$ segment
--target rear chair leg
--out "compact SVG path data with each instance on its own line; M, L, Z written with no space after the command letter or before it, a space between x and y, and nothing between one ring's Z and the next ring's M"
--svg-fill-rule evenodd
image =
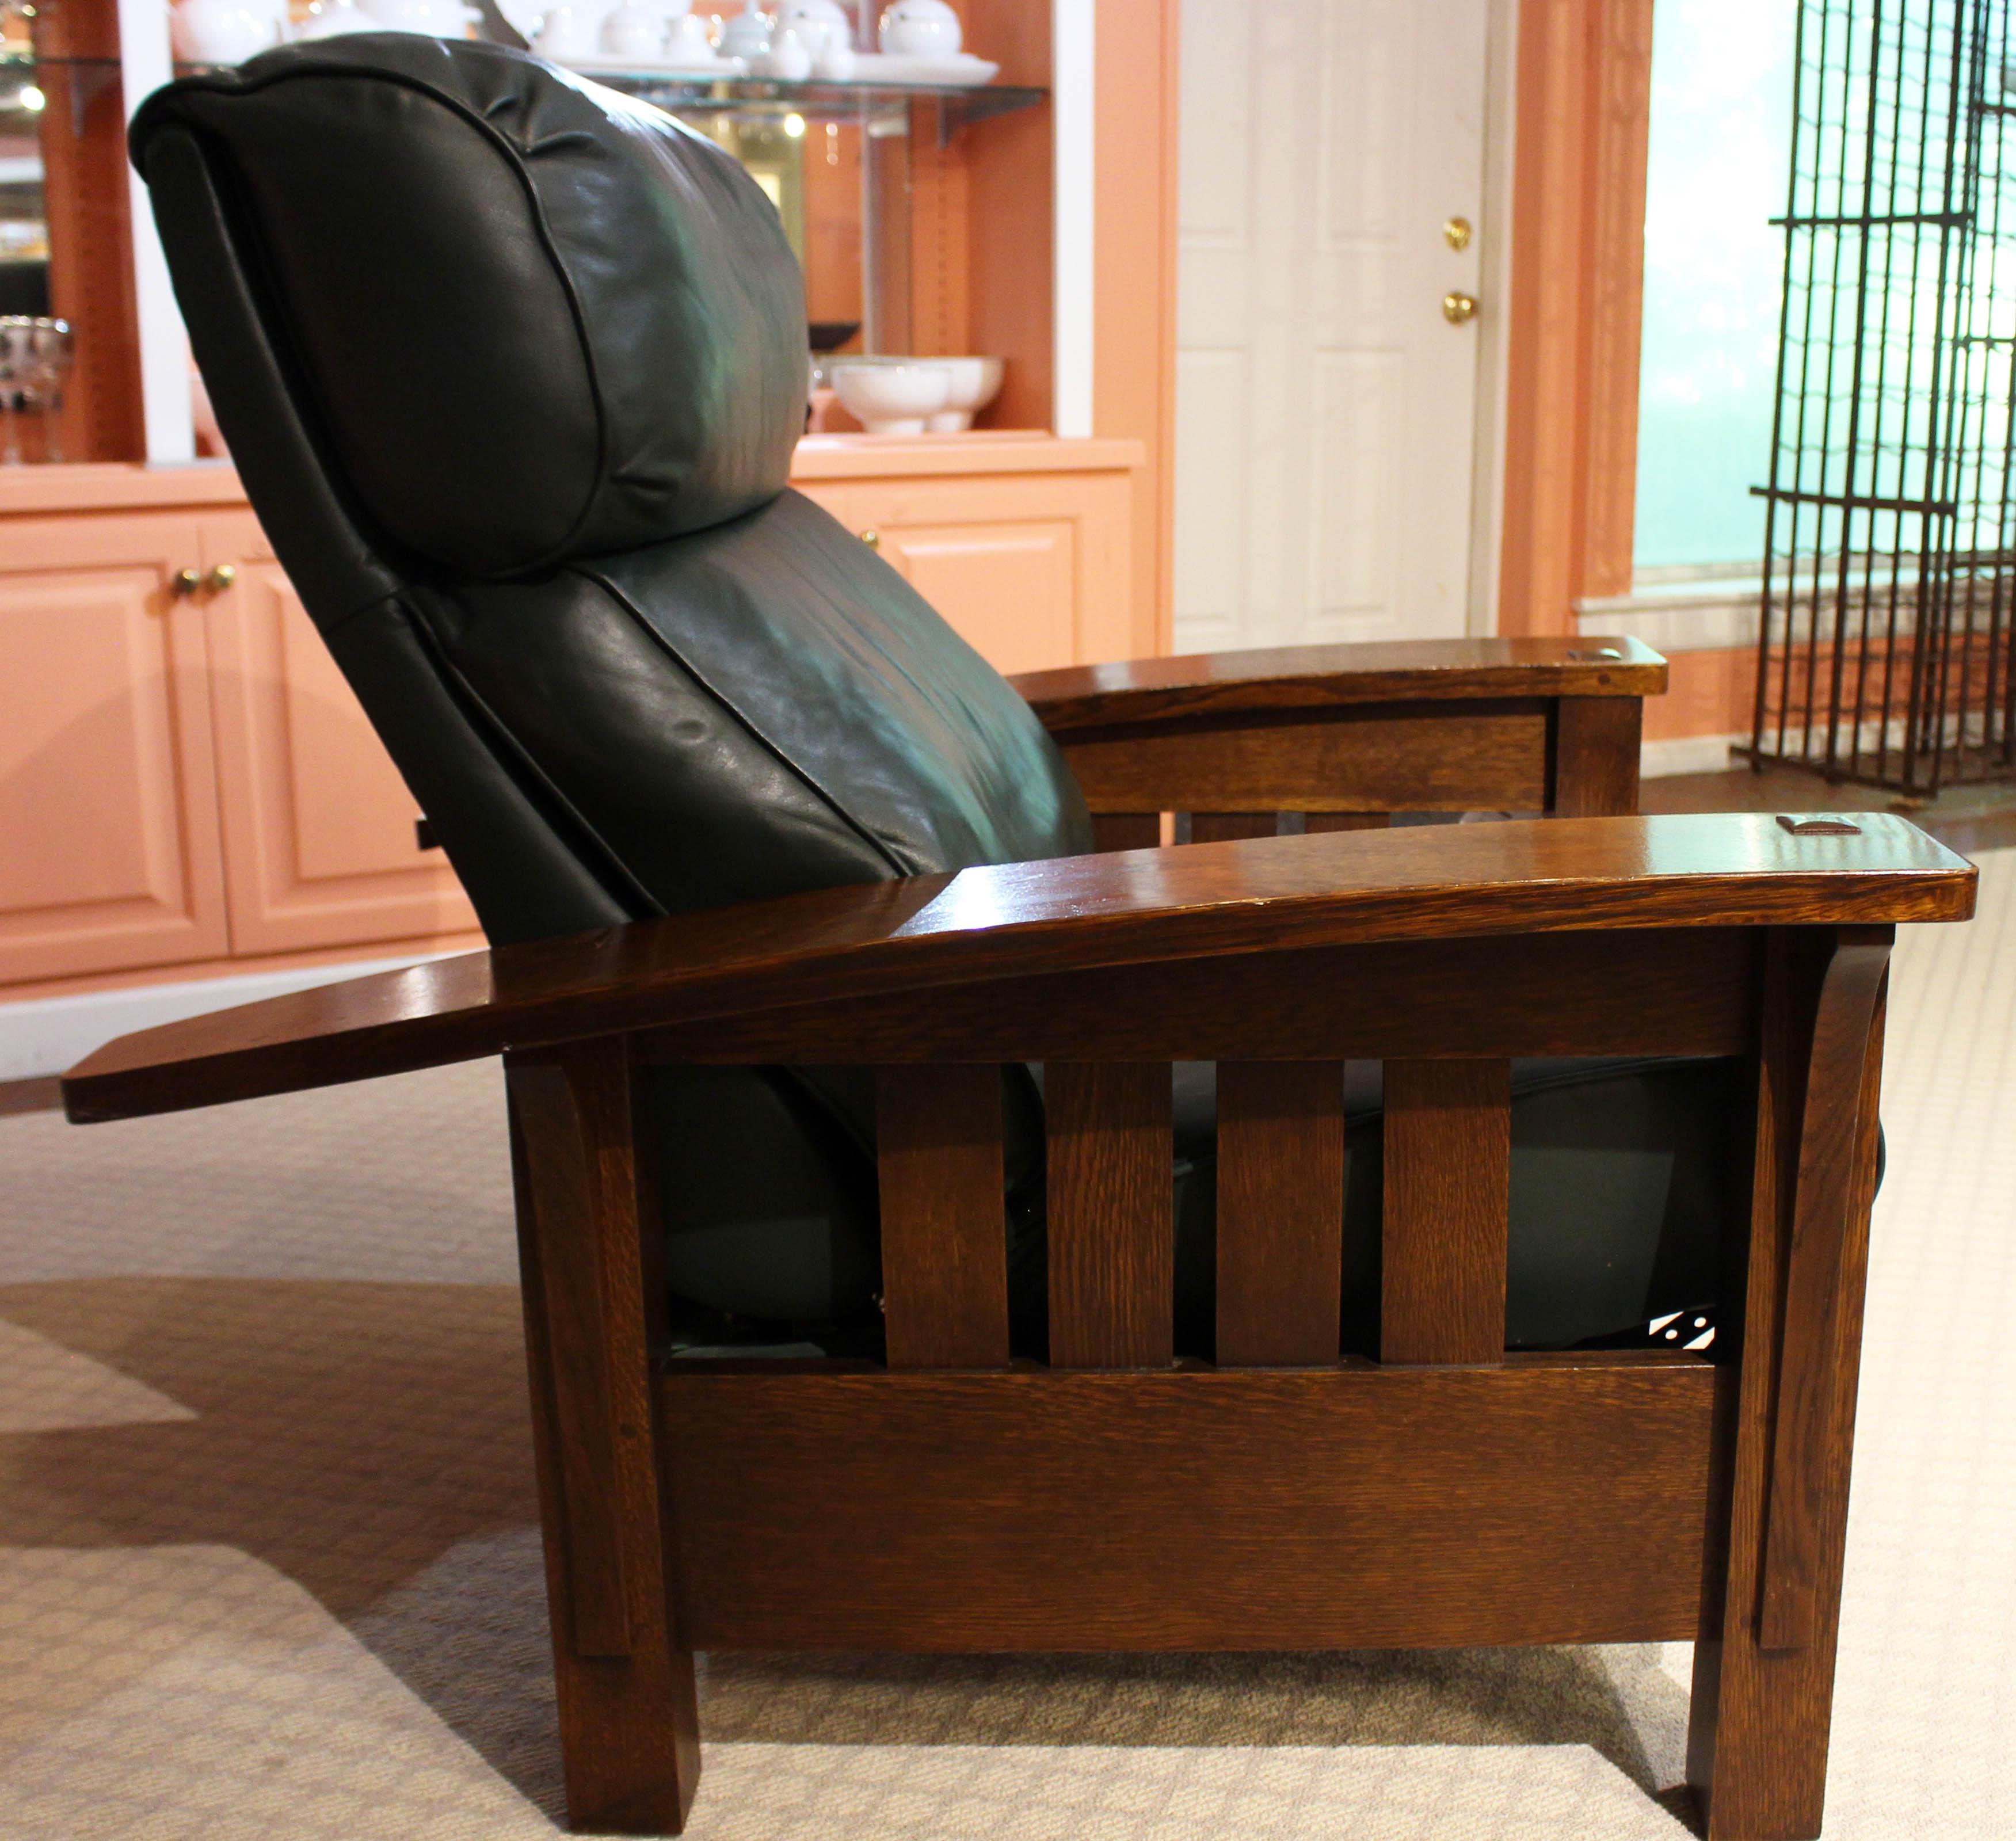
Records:
M650 1351L662 1341L664 1303L647 1133L639 1132L626 1042L616 1037L559 1050L507 1056L506 1069L534 1425L569 1824L575 1830L647 1836L679 1834L691 1804L700 1765L693 1662L675 1640Z
M1809 1841L1820 1833L1828 1748L1870 1214L1874 1194L1885 973L1892 928L1787 929L1773 938L1769 963L1759 1097L1755 1169L1739 1369L1727 1378L1719 1534L1712 1541L1694 1679L1688 1770L1712 1841Z

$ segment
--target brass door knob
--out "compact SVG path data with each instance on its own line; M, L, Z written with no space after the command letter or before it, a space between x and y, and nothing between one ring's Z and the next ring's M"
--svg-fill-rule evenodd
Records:
M238 572L235 566L229 564L221 564L211 568L206 579L206 585L211 593L221 593L229 589L236 582Z
M1478 309L1478 303L1475 297L1464 292L1451 292L1444 296L1442 304L1445 319L1453 325L1461 325L1474 318Z
M879 531L873 528L863 530L859 534L860 541L870 549L880 551L880 539Z
M185 567L175 571L170 579L170 591L175 598L185 598L196 594L203 585L203 577L195 568Z

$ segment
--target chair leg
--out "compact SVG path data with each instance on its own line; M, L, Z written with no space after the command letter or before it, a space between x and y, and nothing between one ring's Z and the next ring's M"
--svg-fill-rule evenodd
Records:
M1870 1212L1874 1195L1885 969L1892 929L1846 928L1778 935L1771 949L1759 1085L1756 1159L1739 1364L1726 1396L1720 1528L1711 1544L1690 1714L1689 1773L1712 1841L1809 1841L1820 1833L1830 1729Z
M677 1835L692 1803L700 1763L693 1657L675 1642L650 1350L660 1338L664 1308L646 1133L639 1133L625 1042L610 1039L506 1060L533 1415L569 1824L574 1829L632 1835Z

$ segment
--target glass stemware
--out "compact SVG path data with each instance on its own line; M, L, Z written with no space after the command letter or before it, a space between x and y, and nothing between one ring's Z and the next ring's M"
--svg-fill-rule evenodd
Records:
M38 417L42 437L41 459L53 463L62 461L61 416L64 387L74 361L72 333L67 322L59 319L0 316L0 415L5 417L5 434L0 437L0 464L20 464L23 459L21 418L31 413Z

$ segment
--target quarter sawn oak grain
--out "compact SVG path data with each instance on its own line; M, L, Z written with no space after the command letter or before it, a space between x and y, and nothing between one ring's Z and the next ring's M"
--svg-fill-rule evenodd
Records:
M1638 698L1665 691L1668 668L1660 655L1633 639L1607 639L1597 644L1552 636L1363 643L1251 650L1066 668L1023 674L1010 680L1053 735L1075 730L1190 716L1330 708L1355 704L1486 698L1591 696Z
M391 1073L538 1045L783 1005L1105 965L1126 965L1364 941L1699 924L1881 924L1966 918L1974 909L1974 868L1899 818L1872 813L1857 837L1795 837L1765 814L1549 820L1276 838L1030 863L826 891L430 963L176 1023L109 1043L66 1076L65 1105L77 1122L150 1114Z

